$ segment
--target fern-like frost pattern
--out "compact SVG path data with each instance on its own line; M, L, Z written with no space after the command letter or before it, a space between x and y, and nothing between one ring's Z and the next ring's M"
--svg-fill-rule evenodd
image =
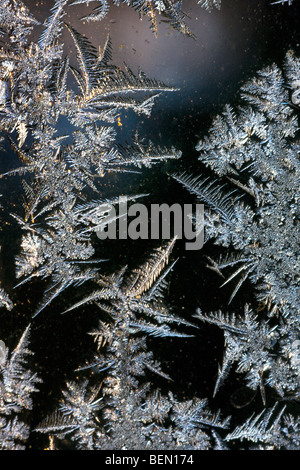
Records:
M199 308L190 321L173 312L166 300L167 277L177 265L172 253L177 237L154 249L146 261L135 268L124 266L107 275L105 269L106 257L95 258L95 234L105 218L107 204L117 205L120 195L106 199L100 182L111 173L134 172L182 157L179 150L147 142L136 133L127 145L117 143L117 131L124 110L148 117L162 93L174 93L176 89L147 76L140 68L136 73L126 65L120 67L113 64L113 46L110 36L98 47L67 22L66 8L82 5L95 8L80 19L88 23L100 21L107 15L110 5L126 4L148 19L155 36L159 33L160 18L181 33L193 38L179 0L98 0L56 0L47 19L40 26L21 0L2 0L0 7L0 36L6 46L0 46L0 132L7 137L12 151L20 159L20 166L8 170L3 176L21 176L24 196L23 210L17 205L10 218L22 231L19 252L15 259L16 277L15 293L21 285L40 279L49 283L32 317L44 311L68 289L84 285L83 296L61 308L66 318L90 307L100 320L90 334L95 340L93 352L67 381L57 406L50 415L43 415L32 431L30 412L34 406L33 398L41 380L33 369L28 339L35 320L25 330L14 350L7 346L8 339L0 338L0 449L5 450L25 449L32 432L49 436L49 449L61 449L65 445L82 450L192 450L245 448L299 450L299 421L297 413L289 411L288 404L299 402L300 339L299 334L299 245L297 227L299 220L299 152L300 60L289 50L282 69L274 64L263 69L241 88L242 105L235 109L227 105L221 115L214 118L208 133L198 144L199 159L211 173L211 178L176 172L172 177L206 207L205 241L217 245L224 253L218 260L208 256L209 267L224 280L222 286L233 285L227 311L204 312ZM150 348L150 339L181 341L197 334L204 324L223 330L224 351L212 396L180 399L171 391L163 394L154 381L161 380L172 390L173 379ZM233 370L242 378L248 390L260 397L261 410L237 424L212 406L214 398L220 395ZM19 306L4 284L0 289L1 315L13 315ZM63 31L72 39L76 53L76 64L72 65L64 52ZM255 300L249 299L240 307L239 296L245 284L255 289ZM199 6L209 11L221 8L221 0L198 0ZM272 8L292 5L292 0L271 2ZM35 43L30 35L38 25L43 31ZM60 125L62 119L68 123L68 135L62 135ZM134 194L126 197L130 203L147 195ZM77 86L70 86L70 76Z

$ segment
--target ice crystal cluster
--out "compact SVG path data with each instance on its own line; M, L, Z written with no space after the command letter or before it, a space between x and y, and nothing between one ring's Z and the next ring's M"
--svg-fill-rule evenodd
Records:
M229 106L213 122L208 134L197 146L201 162L216 175L214 179L181 175L173 176L206 205L206 239L225 249L222 259L210 259L210 267L225 279L224 284L235 283L229 304L239 296L243 284L250 283L256 290L256 305L250 298L242 311L206 313L200 310L188 320L171 311L165 299L168 275L176 266L176 260L170 261L176 238L154 250L145 263L133 269L123 265L114 273L105 273L104 259L95 256L94 235L106 214L105 203L117 204L119 193L108 201L99 182L110 173L134 171L182 156L180 151L145 142L137 134L127 146L117 144L116 129L123 109L150 116L153 105L161 93L175 92L172 87L146 76L140 69L136 75L127 65L120 67L112 64L113 54L110 37L97 49L88 38L64 22L67 7L93 3L88 0L57 0L38 40L34 43L30 35L39 24L20 0L3 0L0 6L0 32L3 45L0 49L0 130L21 162L2 176L21 176L25 203L9 216L24 230L16 260L16 291L21 284L33 283L36 278L45 281L46 287L39 306L31 315L35 318L67 289L84 285L85 296L62 309L65 316L74 315L88 305L98 314L98 327L89 333L95 338L94 356L84 358L76 372L62 388L62 397L51 414L44 413L31 429L30 411L41 380L33 370L29 347L29 325L12 353L0 333L0 449L24 449L31 434L43 433L49 436L49 449L59 449L68 443L75 449L103 450L130 449L184 450L227 449L252 445L261 449L298 449L300 443L297 413L288 412L286 403L299 401L300 342L298 301L299 293L298 211L299 151L300 60L289 51L282 71L276 64L264 69L241 89L246 104L235 110ZM224 331L224 355L212 397L178 398L172 388L172 377L167 374L149 347L149 337L178 340L197 335L204 321ZM234 367L242 376L248 389L261 395L262 411L238 424L220 412L212 402ZM157 33L157 18L161 15L177 30L192 37L179 1L123 1L149 19L153 32ZM77 55L77 64L72 66L63 48L62 31L71 36ZM99 21L108 13L109 2L101 0L91 14L81 19L88 22ZM17 307L1 286L0 305L10 311L5 315L12 315ZM170 391L164 394L155 385L155 376L167 383ZM199 1L203 8L220 7L220 1ZM61 135L61 120L67 122L68 135ZM129 201L145 195L128 195ZM269 399L271 392L277 396L275 402ZM32 333L36 325L34 319L30 326ZM72 75L77 86L70 85Z
M27 439L30 433L30 428L23 417L25 412L32 409L32 393L38 391L36 384L41 381L36 374L29 369L26 363L26 355L32 354L28 347L30 326L28 326L20 339L18 345L11 353L2 339L0 342L0 450L23 450Z
M187 175L174 175L175 179L207 205L205 241L211 240L227 249L219 260L209 259L209 266L224 279L222 286L233 283L229 304L237 296L243 284L248 281L256 288L257 305L253 308L246 304L244 311L204 313L199 310L195 316L202 321L218 326L224 331L225 350L214 393L218 391L233 366L244 375L248 388L260 391L263 403L266 404L267 388L272 387L283 400L299 399L299 267L299 186L300 166L299 161L300 145L298 128L300 61L292 52L287 52L283 71L274 65L261 70L254 79L242 86L241 95L246 104L235 110L227 105L222 115L215 118L206 137L198 143L199 159L218 176L218 180ZM250 420L243 430L249 430ZM231 436L243 436L235 432ZM249 197L243 199L243 193Z
M130 109L139 114L149 115L155 99L161 91L173 90L159 82L148 78L140 71L138 77L126 66L124 71L119 67L110 65L111 53L110 39L98 50L84 37L70 26L66 27L74 41L78 60L78 68L70 67L68 58L63 56L63 44L58 43L62 28L63 8L67 2L57 1L54 7L52 16L46 21L44 30L37 43L19 44L11 43L11 48L1 51L2 67L2 85L5 92L3 99L1 129L9 133L12 148L16 151L22 162L22 167L11 170L9 174L30 175L34 183L23 182L26 197L24 217L15 216L26 232L21 243L22 250L16 261L17 277L24 277L21 284L34 277L51 278L51 284L40 308L44 308L60 292L74 283L78 285L96 276L97 268L81 267L95 254L90 240L103 216L99 207L104 200L88 200L84 193L89 186L99 198L96 181L108 172L128 171L133 167L150 166L165 159L179 158L181 152L156 147L150 143L146 146L136 138L128 149L115 144L115 123L121 110ZM59 135L59 118L66 118L74 129L72 144L62 145L67 136ZM73 73L78 85L78 92L68 89L67 78L68 73ZM32 21L28 16L22 18L22 25Z
M63 400L58 410L38 426L37 431L46 432L57 435L60 439L70 434L72 440L78 443L79 448L104 450L123 449L208 449L212 444L211 430L227 428L228 419L222 420L218 413L214 415L210 412L205 399L197 399L181 402L176 399L170 391L169 396L163 396L160 391L151 389L150 384L141 379L148 373L161 375L166 380L172 379L161 370L160 364L154 360L152 352L147 350L147 335L160 336L186 336L169 328L168 323L176 323L188 326L192 325L169 312L161 300L164 279L171 267L164 268L175 240L164 248L157 250L146 264L127 276L124 270L100 282L101 288L72 308L79 308L85 302L96 302L98 308L107 313L107 323L101 320L97 329L91 332L97 344L97 351L90 364L83 367L93 367L95 372L104 376L102 382L92 389L88 390L88 382L78 384L74 382L67 384L67 389L63 393Z
M198 0L198 4L202 7L210 11L213 8L218 8L218 10L221 6L221 0Z
M299 175L299 158L298 119L292 105L298 106L299 100L300 61L289 51L285 64L285 78L277 66L268 67L259 72L257 77L242 87L242 98L247 102L247 106L238 108L236 112L229 106L214 120L207 136L197 144L197 149L200 153L199 160L212 169L217 176L226 179L242 191L227 194L216 183L186 176L179 178L186 187L204 199L212 209L206 225L206 237L215 239L216 243L227 247L232 245L238 254L224 261L213 262L213 267L219 271L231 266L235 268L227 283L237 279L232 298L240 286L248 277L259 289L258 298L263 303L273 305L274 313L277 309L283 316L296 321L297 303L297 287L299 279L298 234L297 230L299 195L298 189ZM243 191L253 199L247 203L240 198Z
M202 7L210 11L214 8L220 9L221 5L221 0L198 0L198 4ZM279 4L284 5L282 4L292 5L293 1L294 0L280 0L270 3L271 5L275 5Z
M185 22L185 15L181 8L182 4L181 0L150 0L146 1L136 0L122 0L120 3L119 0L112 0L112 4L118 5L121 3L125 4L136 10L141 18L145 15L150 21L152 30L157 34L158 14L175 29L179 31L183 34L192 35ZM105 17L109 10L109 2L106 0L100 0L98 6L94 9L92 13L85 17L82 18L88 22L99 21ZM91 3L91 0L75 0L71 5L86 4Z

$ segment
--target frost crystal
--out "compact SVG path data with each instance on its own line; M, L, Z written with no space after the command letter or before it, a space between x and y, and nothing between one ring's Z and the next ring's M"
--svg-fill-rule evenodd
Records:
M211 9L215 8L220 9L221 5L221 0L198 0L198 4L202 7L210 11Z
M206 240L211 239L217 244L235 251L217 261L209 258L211 268L225 279L223 285L236 281L229 302L237 295L242 284L248 279L255 288L258 302L254 312L246 305L244 315L217 313L203 314L199 309L196 318L224 329L225 352L215 388L216 393L228 375L232 366L236 364L236 370L244 376L249 388L260 391L263 403L266 404L270 387L276 390L277 396L287 400L299 400L299 267L299 247L297 226L299 217L299 184L300 170L299 157L300 149L297 110L291 99L299 93L300 61L291 51L287 53L283 72L275 65L261 70L256 77L242 87L242 98L247 102L247 106L238 108L235 112L227 105L222 115L215 118L207 136L198 143L199 159L223 181L227 181L226 185L185 175L174 175L175 179L206 204ZM226 191L230 184L237 189ZM226 278L224 273L231 269L231 273ZM240 200L243 193L249 197Z
M133 167L149 167L161 161L180 158L180 152L159 147L151 143L146 146L136 134L132 144L127 147L115 144L116 126L122 110L132 110L138 114L150 115L155 100L161 92L175 90L160 82L149 78L140 70L137 76L126 65L124 70L111 64L111 42L109 36L103 48L96 49L90 41L70 26L66 26L73 40L77 53L78 68L70 67L68 58L63 56L63 44L59 43L63 25L65 0L57 1L37 43L26 44L26 37L17 49L13 43L0 51L0 99L2 107L0 115L0 129L9 133L12 148L19 156L22 166L5 174L32 175L32 183L23 181L26 197L24 217L12 214L26 233L22 239L20 255L16 259L17 277L27 276L20 284L26 282L34 277L51 278L51 284L36 314L48 305L60 293L72 284L78 285L96 276L97 269L88 267L84 270L79 263L87 262L95 253L90 239L101 217L92 221L82 217L81 210L86 214L90 206L92 211L97 201L78 206L78 200L87 199L84 189L88 186L99 195L98 180L109 172L132 171ZM70 136L59 135L59 120L62 116L69 120ZM67 77L71 70L78 84L78 93L68 87ZM63 145L68 136L70 145ZM20 21L17 15L13 22ZM104 201L99 198L98 206Z
M293 321L298 309L299 260L297 230L299 195L299 146L297 116L292 106L288 89L296 90L300 75L300 61L290 52L286 55L285 70L285 82L280 69L274 65L259 72L257 77L242 87L242 98L250 104L245 107L239 107L236 113L227 105L222 116L218 116L213 122L207 137L198 143L197 149L200 153L199 159L209 167L220 177L225 178L240 191L226 195L225 189L206 181L199 183L198 179L186 176L176 177L190 191L206 202L208 207L206 229L206 238L214 238L215 243L228 247L233 246L240 255L213 263L213 268L221 271L232 266L236 270L226 279L225 284L237 279L231 300L243 282L248 278L257 287L259 300ZM251 196L253 200L248 203L239 200L243 192Z
M167 396L162 396L159 390L149 392L150 384L140 381L147 374L156 374L167 380L173 380L162 371L159 363L154 360L153 353L147 350L147 337L140 334L159 336L185 336L184 334L171 331L166 323L175 323L192 325L169 313L156 298L166 274L163 269L174 242L163 249L159 249L147 263L129 276L128 282L123 281L123 273L105 282L104 288L73 307L79 307L88 301L96 301L97 305L108 314L108 323L101 321L98 328L91 333L98 345L98 350L90 364L80 368L84 370L92 367L95 373L103 378L93 390L87 390L87 380L80 384L69 383L60 407L37 427L36 431L54 434L59 439L70 437L79 449L103 450L156 449L209 449L215 444L210 429L227 429L229 419L221 420L219 413L214 415L209 409L206 399L197 399L180 402L171 393ZM159 326L146 321L147 317L155 319Z
M20 450L25 448L25 443L29 435L30 428L26 422L23 422L22 413L26 410L32 409L32 400L31 396L33 392L37 392L36 383L40 382L36 374L26 367L26 361L25 356L31 353L27 346L30 326L28 326L22 336L16 348L11 353L5 345L4 341L0 340L0 448L3 450Z
M299 330L299 246L297 229L299 220L299 152L300 61L291 50L287 54L283 71L276 65L266 67L241 88L244 104L235 110L229 106L213 122L207 136L198 143L199 158L214 178L175 174L174 178L206 205L205 239L225 252L219 260L209 257L210 268L224 278L224 285L234 283L227 313L221 310L209 313L198 310L195 318L201 322L199 326L172 312L166 301L167 276L177 261L169 263L175 239L154 250L145 263L132 270L127 266L106 272L99 267L105 259L96 258L95 233L105 218L107 204L117 204L120 195L107 199L101 182L109 173L132 172L181 156L181 152L144 141L136 132L130 144L117 143L118 129L123 126L124 110L149 117L159 94L176 90L147 76L139 69L136 73L126 65L119 67L112 63L112 46L110 37L99 47L65 21L68 17L65 10L72 5L91 5L92 0L56 0L48 18L40 26L20 0L2 0L0 7L0 132L7 137L12 150L20 161L20 166L4 173L23 177L24 205L16 204L11 218L23 230L18 254L15 259L17 287L37 278L48 282L34 316L43 310L67 288L83 286L79 300L57 306L69 317L89 305L99 325L89 333L95 340L93 354L76 372L76 379L69 377L53 414L43 411L35 430L49 436L49 449L59 449L66 445L85 450L189 450L246 448L271 449L299 449L299 420L294 406L299 400L300 341ZM224 353L211 400L198 395L179 400L173 388L174 382L148 345L153 341L180 341L198 333L204 322L211 328L220 328L224 336ZM14 350L9 348L15 331L0 339L0 448L4 450L25 449L31 426L32 394L37 391L38 378L29 359L29 325ZM111 0L113 5L125 4L138 11L140 18L147 16L156 35L160 16L175 29L192 37L178 0ZM259 410L241 418L237 414L231 426L229 417L223 418L213 402L226 388L233 370L251 393L247 405L257 398ZM109 0L98 0L95 9L82 18L86 23L102 20L109 10ZM72 66L64 51L63 30L74 43L77 61ZM241 287L244 283L254 287L256 298L240 302ZM0 286L0 306L10 310L17 306ZM199 6L209 10L220 7L221 0L198 0ZM155 379L164 381L171 391L163 393L154 384ZM36 25L43 29L40 38L33 40ZM1 320L14 315L10 313L1 308ZM66 136L61 133L61 121L66 123ZM136 194L126 199L133 201L144 194ZM272 2L291 5L291 0Z

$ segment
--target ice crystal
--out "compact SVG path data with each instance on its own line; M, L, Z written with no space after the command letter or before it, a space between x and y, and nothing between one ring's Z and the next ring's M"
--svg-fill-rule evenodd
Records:
M280 4L282 5L286 3L290 6L291 4L292 6L293 0L279 0L270 4L273 5Z
M63 56L63 44L59 43L63 26L64 8L68 2L60 0L55 3L51 15L44 25L44 30L37 43L20 44L17 49L13 43L0 51L1 93L0 129L9 133L12 148L22 161L22 166L5 174L32 175L33 182L23 181L26 198L24 217L12 214L27 233L23 236L21 246L22 250L16 261L17 277L27 276L22 283L34 277L51 277L51 285L37 313L48 304L61 292L72 284L78 284L95 277L97 270L92 268L80 269L77 262L87 261L95 253L91 243L91 234L99 220L89 224L81 223L78 199L85 199L84 190L86 184L99 194L96 180L108 172L129 171L134 167L150 166L168 159L180 157L180 152L158 147L151 143L145 145L136 135L132 144L127 147L115 144L116 124L121 110L130 109L139 114L149 115L155 100L161 91L174 91L160 82L146 77L141 70L136 76L126 65L124 70L111 64L111 42L109 36L103 48L97 50L89 40L70 26L66 26L73 39L77 53L78 68L70 67L68 58ZM71 131L70 136L59 136L59 120L62 116L68 119ZM68 87L67 76L70 69L74 74L78 87L78 93ZM62 145L67 137L74 139L69 145ZM86 215L89 204L83 209ZM17 15L13 22L20 22ZM96 206L93 200L91 208ZM98 200L99 206L104 201Z
M257 77L242 87L242 98L249 104L234 111L227 105L222 115L214 119L207 137L198 143L197 149L200 153L199 160L209 167L220 177L225 178L241 191L227 194L226 189L207 180L203 181L186 175L175 177L189 190L207 203L206 238L213 238L217 244L227 247L232 246L238 251L239 255L213 263L213 268L221 271L231 266L236 269L227 279L224 284L237 280L231 300L244 281L248 279L258 288L258 299L292 320L298 309L299 258L298 249L297 229L299 194L298 188L299 174L299 147L297 115L289 97L298 91L300 74L300 61L290 51L286 57L284 75L276 65L266 68L259 72ZM252 204L239 200L242 192L252 196Z
M0 288L0 307L4 307L9 310L12 310L13 306L13 304L8 295L4 290L3 288Z
M275 419L273 418L276 404L271 410L262 411L259 415L249 418L243 425L239 426L231 433L226 436L226 440L230 441L238 439L242 441L247 440L254 443L259 443L259 445L253 448L260 450L271 450L275 449L280 450L298 450L300 442L299 439L299 419L296 419L288 415L283 416L284 408L279 412Z
M211 9L215 8L220 9L221 5L221 0L198 0L198 4L202 7L210 11Z
M78 290L80 300L70 302L64 316L75 315L89 304L99 323L90 333L94 338L96 351L76 370L76 379L69 377L55 411L36 426L36 431L48 434L51 450L71 443L76 449L115 450L149 449L160 450L232 449L253 446L260 449L299 449L299 421L294 410L287 410L288 404L299 401L300 346L298 301L299 293L299 254L297 233L299 194L299 150L300 61L293 52L288 52L283 71L276 64L263 69L242 88L242 98L247 104L234 110L229 106L213 122L208 134L197 146L201 161L214 174L213 178L175 174L174 178L206 205L206 239L228 252L218 260L209 257L210 267L224 279L224 285L236 281L229 302L239 299L241 285L247 282L255 288L257 303L249 299L242 312L238 303L231 305L229 313L197 311L196 319L224 332L224 353L212 399L197 396L178 399L172 387L174 382L149 346L150 341L180 341L195 335L202 328L170 310L165 298L166 278L177 262L169 262L175 239L154 250L146 262L134 269L124 266L110 274L100 271L104 259L94 258L93 236L105 218L107 204L117 204L120 195L107 199L99 181L110 173L136 171L166 160L179 158L182 153L143 140L136 132L130 144L117 144L117 128L122 126L123 110L150 117L153 105L162 92L171 92L175 89L147 76L140 70L135 74L127 65L119 67L112 63L113 49L110 36L100 48L69 24L63 24L67 19L66 8L76 5L91 5L91 0L56 0L48 18L40 26L20 0L2 0L0 7L0 34L4 43L0 48L0 131L7 135L12 151L20 158L20 167L8 170L5 175L21 175L25 199L23 211L17 205L11 215L23 231L19 253L15 259L17 287L36 278L49 281L34 317L68 288L81 286L89 281L94 288ZM32 394L37 391L38 376L27 362L29 335L29 325L12 353L5 338L0 339L0 447L4 450L24 449L30 433L30 411L33 407ZM211 404L234 368L254 395L259 391L262 410L231 425ZM156 35L160 17L181 33L193 36L186 24L179 0L122 0L149 21ZM81 19L88 23L102 20L108 13L109 1L99 0L95 9ZM64 52L63 31L71 36L78 61L74 65ZM12 311L14 304L1 286L0 306ZM209 10L220 7L221 0L198 0L199 6ZM155 379L164 381L170 391L164 394L154 385ZM34 42L31 34L37 26L42 27L41 36ZM66 136L61 133L61 120L66 122ZM282 0L273 4L292 4L291 0ZM131 201L146 195L133 195Z
M121 3L125 4L134 9L138 12L141 20L145 16L151 21L151 30L157 34L158 30L157 24L160 16L166 21L175 29L179 31L183 34L193 36L185 22L185 15L182 9L182 0L122 0ZM92 22L102 20L107 14L109 10L109 0L98 0L98 6L94 8L93 12L86 16L82 17L82 20ZM93 0L74 0L70 5L77 5L82 4L89 5ZM112 0L113 4L119 5L119 0Z
M199 310L195 317L203 321L216 325L224 330L225 344L225 352L222 367L220 368L214 392L215 395L230 372L231 367L235 364L238 372L246 374L245 380L251 389L259 390L264 404L266 404L266 397L265 386L268 385L273 387L281 397L288 397L299 400L299 362L293 361L293 341L282 338L282 328L277 325L271 327L263 320L258 321L258 315L254 315L247 304L243 317L237 317L233 315L225 315L221 312L204 315ZM297 337L297 331L290 332L290 338ZM296 357L299 361L299 350Z
M143 332L155 336L186 336L182 333L174 331L166 324L170 323L192 325L168 311L161 300L162 290L165 286L165 277L170 271L174 264L165 269L169 256L175 242L173 239L166 247L162 247L156 250L145 264L127 275L126 271L126 267L109 277L105 276L100 276L97 282L100 286L100 288L71 307L66 312L82 306L88 303L94 302L105 311L116 321L121 318L123 323L126 319L127 328L132 330L132 332Z
M163 323L173 322L190 326L190 324L173 315L160 305L161 302L154 302L156 291L166 275L163 270L173 244L159 250L152 259L130 276L130 282L122 289L123 275L115 276L112 288L108 282L104 288L78 304L77 308L87 301L96 301L98 306L107 313L109 323L100 320L99 328L91 332L97 343L97 351L90 364L80 368L85 370L91 366L97 375L104 376L92 390L87 390L88 382L68 384L60 407L37 427L36 431L53 434L59 439L70 437L79 449L120 450L139 449L209 449L215 444L210 429L227 429L229 420L221 420L219 413L214 415L209 409L206 399L179 401L171 393L164 397L159 390L150 391L150 384L140 381L147 373L156 374L169 381L172 379L162 371L159 362L154 359L153 354L147 347L147 337L140 334L160 336L185 336L169 330ZM148 316L155 318L160 325L156 326L142 320Z
M278 397L287 400L294 399L299 400L299 266L299 254L297 225L299 216L299 167L298 108L294 102L298 95L300 72L300 61L290 50L286 57L283 73L276 64L261 70L256 77L242 87L242 97L248 104L234 111L227 105L222 115L215 118L207 136L198 143L199 159L218 176L219 180L203 179L186 175L174 175L175 179L206 204L205 238L214 240L216 244L236 250L217 260L209 258L211 268L225 279L223 286L235 280L235 284L229 303L237 296L242 284L248 279L255 287L258 301L255 312L246 305L244 315L234 313L226 314L222 312L205 314L199 310L196 317L201 320L220 327L224 332L225 348L223 363L219 371L214 393L218 391L234 364L238 373L243 374L249 388L260 391L263 403L266 405L269 387L275 389ZM224 273L230 269L234 272L225 277ZM243 192L249 199L240 200ZM229 182L237 189L230 190ZM228 182L221 186L222 179Z
M31 354L30 350L27 348L29 340L29 332L30 326L28 326L22 336L18 344L11 353L2 340L0 342L0 448L3 450L18 450L25 448L25 443L29 435L30 431L29 425L23 421L22 414L23 411L32 409L32 393L38 391L36 384L40 381L35 373L26 367L26 355Z

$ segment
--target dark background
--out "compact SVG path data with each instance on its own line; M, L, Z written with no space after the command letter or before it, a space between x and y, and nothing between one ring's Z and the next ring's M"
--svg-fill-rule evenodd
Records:
M275 62L281 67L287 50L291 48L299 55L299 0L295 0L292 6L270 5L270 0L223 0L221 9L208 13L197 5L195 0L183 1L183 10L188 14L187 23L197 39L182 36L165 23L159 23L158 38L151 32L147 18L140 21L136 12L126 6L112 6L108 15L102 22L85 24L78 18L89 12L94 5L68 7L65 20L82 33L86 34L96 47L104 44L108 33L112 36L113 63L121 66L125 61L136 73L139 66L149 76L180 89L175 92L162 94L157 101L150 118L139 117L130 112L121 114L122 128L118 130L118 140L123 143L129 140L137 128L141 137L163 146L174 146L183 152L181 160L154 167L139 174L107 175L100 184L103 197L125 194L151 193L144 203L194 203L193 198L168 177L167 173L184 170L196 174L210 174L197 160L196 143L207 131L213 117L221 112L226 102L234 106L240 104L239 87L260 69ZM21 235L20 230L8 214L14 211L22 216L21 181L16 176L1 179L2 218L0 272L3 283L16 305L12 312L0 311L1 338L10 347L14 348L28 322L32 322L31 347L35 353L32 365L43 379L40 393L35 396L34 410L30 415L33 427L55 407L66 380L74 380L76 376L83 378L83 374L75 373L74 369L89 359L94 346L88 332L98 325L98 314L90 307L64 315L59 314L72 303L83 296L84 289L66 293L32 321L31 317L47 283L38 280L15 290L14 257L17 253ZM166 392L170 389L182 398L209 397L212 409L222 409L223 415L233 415L233 424L239 423L244 417L262 409L261 399L243 386L242 378L233 373L213 401L212 394L223 349L223 334L216 328L198 324L199 330L185 331L196 336L189 339L151 339L148 344L175 382L169 383L158 377L148 376L154 385ZM254 302L254 292L249 284L245 284L232 304L227 307L232 285L220 289L220 279L206 267L206 256L215 257L226 251L209 243L199 252L185 251L183 242L178 241L174 250L174 257L180 257L171 274L167 300L172 310L190 320L198 306L207 311L220 308L241 313L245 302ZM116 241L105 244L105 257L110 259L108 269L112 270L126 263L135 268L156 245L151 242ZM44 22L54 1L24 1L38 21ZM0 154L1 172L9 171L20 163L5 144L5 151ZM69 33L63 32L64 49L75 66L74 48ZM32 434L29 444L30 449L41 449L47 442L46 437ZM96 254L103 256L104 246L95 238ZM62 121L60 130L63 135L70 130L67 123ZM268 390L267 407L274 403L272 392ZM37 39L43 28L37 27L32 40Z

